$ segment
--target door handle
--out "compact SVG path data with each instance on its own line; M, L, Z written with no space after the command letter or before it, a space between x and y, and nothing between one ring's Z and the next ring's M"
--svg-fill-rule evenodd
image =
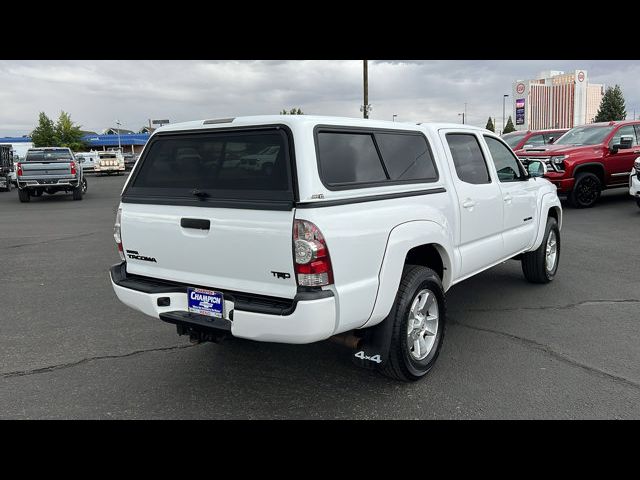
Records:
M467 199L462 203L463 208L469 209L473 208L476 204L473 200L469 199Z
M198 229L203 230L210 230L210 220L204 219L182 218L180 224L182 228Z
M508 194L503 197L505 203L510 204L512 200L512 196L509 194Z

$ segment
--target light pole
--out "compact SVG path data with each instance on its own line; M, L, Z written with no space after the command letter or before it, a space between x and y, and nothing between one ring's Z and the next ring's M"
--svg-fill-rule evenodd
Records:
M505 101L508 96L509 98L509 95L508 94L504 94L503 97L503 111L502 126L501 135L504 131L505 127Z
M360 111L363 112L363 118L368 119L369 117L369 112L372 110L371 105L368 104L368 60L363 60L363 96L364 104L360 107Z
M458 113L458 116L462 116L462 124L465 124L465 114L464 112L462 113Z
M393 114L393 122L395 122L395 120L398 115L397 114Z
M116 125L118 126L117 130L118 138L118 149L121 153L121 147L120 134L120 130L121 122L118 120L116 120Z

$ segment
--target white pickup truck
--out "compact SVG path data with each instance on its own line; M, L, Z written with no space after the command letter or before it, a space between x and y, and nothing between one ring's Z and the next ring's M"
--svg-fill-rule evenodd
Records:
M442 344L446 320L445 293L451 286L508 259L521 260L524 275L530 282L549 283L558 271L562 211L555 186L541 177L547 167L533 161L526 170L504 141L487 130L460 124L416 124L316 116L260 116L199 121L164 126L153 133L124 188L113 234L123 263L112 266L110 276L117 297L130 307L177 326L178 333L191 336L192 341L216 341L228 335L260 341L304 344L334 338L350 345L355 363L403 381L418 380L432 368ZM269 149L276 152L271 169L248 168L237 160Z

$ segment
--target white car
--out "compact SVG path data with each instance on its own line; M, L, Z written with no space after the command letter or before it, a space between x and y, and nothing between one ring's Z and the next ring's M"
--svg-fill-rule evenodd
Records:
M360 366L377 369L393 378L411 382L424 376L432 368L442 344L446 319L445 292L455 284L509 259L520 260L527 281L546 284L555 278L560 258L562 210L555 186L542 177L547 167L540 162L531 162L528 172L504 141L488 130L457 124L417 124L303 115L299 116L267 116L198 121L164 126L153 133L124 187L113 233L122 262L110 268L111 283L117 296L125 305L176 326L178 334L190 336L193 341L216 341L228 335L259 341L303 344L334 338L352 347L352 359ZM230 144L239 154L273 146L279 149L271 170L259 173L237 168L237 157L226 160Z
M125 163L123 154L119 151L108 151L104 152L98 152L99 158L98 162L94 164L94 172L97 174L119 174L125 171Z
M634 161L634 166L629 177L629 192L636 200L638 207L640 207L640 156Z

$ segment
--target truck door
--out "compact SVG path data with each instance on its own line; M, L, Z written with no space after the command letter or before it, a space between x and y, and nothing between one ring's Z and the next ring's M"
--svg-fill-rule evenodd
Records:
M502 237L503 219L502 195L495 178L492 178L485 156L482 150L478 136L467 131L442 130L440 134L448 156L450 170L457 196L460 219L460 227L458 243L461 257L460 277L466 277L498 261L504 257L503 241Z
M488 156L493 160L502 196L504 213L503 229L504 255L517 254L528 248L533 241L538 223L537 200L538 181L525 175L524 169L507 145L497 138L485 135L484 139L488 150Z
M604 179L609 186L627 184L629 180L629 174L633 166L634 161L640 154L640 143L638 139L633 125L624 125L617 130L608 145L609 149L606 155L605 160L607 168L608 178ZM622 136L632 136L634 140L631 149L621 149L614 153L611 150L612 145L619 144Z

